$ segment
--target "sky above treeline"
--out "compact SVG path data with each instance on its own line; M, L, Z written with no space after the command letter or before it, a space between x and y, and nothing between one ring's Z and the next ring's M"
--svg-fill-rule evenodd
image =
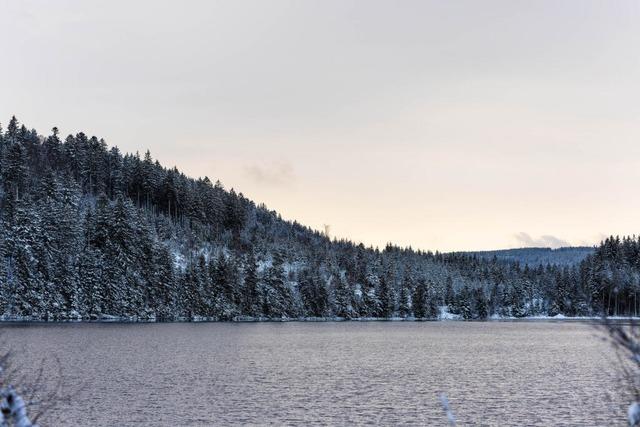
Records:
M65 134L82 131L99 137L127 152L151 150L153 157L194 177L209 176L290 218L317 229L330 225L332 235L381 246L388 242L431 250L472 250L529 246L591 245L607 234L632 234L640 231L640 2L628 1L334 1L21 1L0 0L0 122L5 126L12 114L44 135L55 125Z

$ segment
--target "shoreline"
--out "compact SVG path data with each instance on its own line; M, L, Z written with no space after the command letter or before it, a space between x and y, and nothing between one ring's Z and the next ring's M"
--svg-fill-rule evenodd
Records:
M89 323L104 324L114 323L125 324L138 324L187 323L287 323L292 322L313 323L376 322L459 322L463 323L470 322L476 323L483 322L583 322L587 323L604 319L598 316L582 316L576 317L558 316L500 317L494 316L484 319L464 319L451 316L440 317L436 319L432 318L365 318L315 317L285 318L239 317L227 320L200 317L191 319L181 318L173 320L142 319L134 317L118 316L107 316L95 319L63 319L47 320L28 317L0 317L0 324L85 324ZM620 321L640 321L640 317L612 316L607 320Z

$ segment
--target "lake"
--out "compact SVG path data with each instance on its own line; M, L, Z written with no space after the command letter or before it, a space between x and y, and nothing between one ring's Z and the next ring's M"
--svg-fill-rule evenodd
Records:
M62 401L41 418L42 425L99 426L291 425L447 425L439 396L446 393L460 425L507 425L574 426L625 425L626 400L619 396L620 384L616 379L615 354L591 325L575 322L336 322L317 323L293 322L281 323L68 324L1 324L3 342L14 350L14 365L26 371L32 383L39 365L46 368L38 387L42 395L52 390L60 377L63 382L63 395L76 394L67 402Z

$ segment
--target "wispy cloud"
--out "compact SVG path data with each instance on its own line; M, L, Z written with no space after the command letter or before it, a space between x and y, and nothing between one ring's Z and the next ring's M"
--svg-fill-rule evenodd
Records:
M554 248L565 247L570 246L570 243L555 236L551 235L543 235L537 238L533 238L532 236L525 232L518 232L514 236L519 246L524 247L547 247Z
M293 167L288 161L280 161L262 164L253 164L245 168L246 175L251 179L257 183L263 185L279 187L287 187L293 184L295 180L295 176Z
M594 235L589 239L584 239L578 242L579 245L584 246L592 246L600 244L600 243L610 236L606 234L601 232Z

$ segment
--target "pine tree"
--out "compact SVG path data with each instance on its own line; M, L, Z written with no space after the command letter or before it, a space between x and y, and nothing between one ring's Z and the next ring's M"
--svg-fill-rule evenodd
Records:
M499 309L502 305L501 295L499 291L498 284L494 282L491 288L488 304L488 315L498 314Z
M165 245L161 245L154 250L154 268L153 275L149 284L150 292L150 298L149 305L158 320L174 320L175 316L176 302L175 276L173 269L173 260L169 250Z
M38 263L33 249L38 245L38 237L42 234L37 227L39 219L33 210L30 201L24 199L18 206L15 217L10 248L13 260L12 283L10 283L11 300L17 315L22 316L36 316L45 315L44 304L44 285L38 271Z
M267 311L269 312L268 316L276 318L289 317L293 315L292 308L292 296L289 288L285 282L284 277L284 270L283 266L284 262L283 256L280 251L276 251L273 255L272 264L265 272L265 290L264 294L269 307Z
M424 279L420 279L414 290L412 298L412 307L413 313L415 318L419 319L423 319L428 317L427 308L427 304L428 292L426 283Z
M8 125L6 134L8 142L16 142L18 137L19 127L19 123L17 119L14 114L10 120L10 121Z
M483 320L488 317L488 307L486 297L482 289L478 288L474 290L473 296L474 298L473 305L473 309L475 314L474 318Z
M148 149L145 153L144 160L142 166L142 174L141 181L142 191L144 195L144 203L146 210L151 207L154 200L154 196L158 183L157 177L150 151Z
M10 296L8 286L10 281L8 269L7 241L9 240L9 232L5 228L4 222L0 218L0 283L3 286L0 286L0 315L7 313L9 306L9 298Z
M254 253L250 251L246 258L244 274L244 285L242 295L241 312L243 315L254 316L258 315L259 307L258 308L259 296L259 287L257 269L257 265Z
M305 313L313 317L324 317L328 304L328 293L325 286L318 277L308 270L304 270L300 275L299 286L299 290L302 300Z
M193 270L193 303L193 310L195 315L200 316L211 317L224 316L224 310L217 300L213 300L208 294L207 290L212 288L212 279L209 273L209 266L203 253L197 257L197 262Z
M350 319L354 317L354 312L351 300L352 300L352 293L344 277L339 276L334 278L333 282L334 284L334 312L336 316L346 319Z
M225 318L230 318L237 314L235 304L234 276L232 271L232 267L223 252L220 252L211 271L213 282L218 314L219 315Z
M439 314L439 310L438 303L439 299L433 283L429 282L427 285L427 291L426 312L426 316L430 319L437 319Z
M200 294L201 290L198 281L198 275L196 269L196 264L192 263L188 267L185 272L180 278L180 284L178 288L179 300L182 315L189 320L193 320L195 316L201 316L201 298Z
M410 276L406 275L401 285L398 301L398 309L400 317L405 318L409 315L411 310L410 307L409 297L412 288Z
M394 304L393 295L388 283L387 279L382 275L379 282L378 293L379 304L379 308L377 316L381 318L388 318L393 316Z
M79 298L80 302L81 312L87 318L92 319L96 319L107 310L104 275L103 269L104 261L102 255L99 250L88 247L81 254L78 263L78 273L77 275L80 293Z
M28 246L19 245L16 247L15 260L15 280L12 288L15 313L20 316L34 316L45 315L42 311L42 287L39 279L34 269L36 261Z
M508 300L510 307L511 315L518 318L525 317L527 314L526 308L522 300L522 294L521 289L518 283L513 283L511 288L509 290Z
M455 294L453 288L453 281L451 277L452 276L448 276L446 280L446 288L444 302L445 305L453 305L455 302Z
M367 276L361 284L360 295L360 300L358 306L358 311L361 316L366 317L372 317L376 316L379 310L379 300L376 291L375 283L379 281L377 277Z
M60 166L61 148L61 142L58 136L58 128L53 126L51 135L45 139L41 152L41 157L40 162L42 167L54 168L58 168Z
M466 283L460 292L458 296L457 306L458 304L458 310L463 319L468 320L472 319L473 317L471 302L471 294L469 289Z
M23 146L20 142L13 142L7 148L2 167L3 177L3 184L6 192L10 192L16 202L20 201L22 192L24 193L27 180L27 173L28 171L26 155Z

